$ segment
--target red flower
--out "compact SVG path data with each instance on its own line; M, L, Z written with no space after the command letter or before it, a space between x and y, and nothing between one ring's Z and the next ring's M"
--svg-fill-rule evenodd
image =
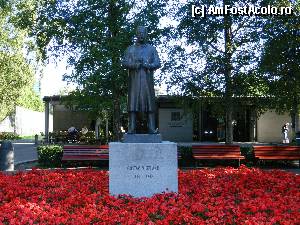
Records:
M158 194L150 198L133 198L125 195L117 198L108 195L108 172L89 169L85 170L67 171L59 170L53 171L35 170L10 176L0 173L0 224L99 224L224 224L297 224L300 220L300 177L291 173L277 170L271 171L265 171L257 169L250 169L242 165L239 169L229 168L223 168L183 171L179 171L179 194L172 193Z

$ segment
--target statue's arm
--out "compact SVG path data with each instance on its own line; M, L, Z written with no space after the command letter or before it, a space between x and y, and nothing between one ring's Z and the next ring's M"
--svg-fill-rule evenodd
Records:
M130 52L130 51L129 47L126 51L122 60L122 64L125 68L130 69L134 69L136 68L136 64L134 62Z
M153 62L149 64L149 69L154 70L155 70L161 67L160 59L158 54L155 48L153 48Z

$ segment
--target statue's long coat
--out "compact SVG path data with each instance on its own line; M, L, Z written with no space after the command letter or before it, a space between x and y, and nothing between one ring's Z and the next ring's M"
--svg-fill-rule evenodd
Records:
M155 96L154 87L153 72L160 67L160 60L157 52L155 48L149 44L137 44L131 46L127 48L123 61L123 66L128 69L129 82L128 95L128 112L155 112ZM149 64L149 69L142 67L137 70L136 65L139 62L145 62Z

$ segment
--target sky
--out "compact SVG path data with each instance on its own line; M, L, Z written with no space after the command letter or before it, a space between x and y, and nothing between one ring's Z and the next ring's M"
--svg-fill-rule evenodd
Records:
M53 60L48 60L50 61L47 65L44 71L42 80L41 81L41 97L61 94L65 90L71 90L75 88L75 85L71 85L64 81L63 80L63 75L66 73L70 73L72 69L67 69L67 62L66 58L64 58L60 61L55 63Z

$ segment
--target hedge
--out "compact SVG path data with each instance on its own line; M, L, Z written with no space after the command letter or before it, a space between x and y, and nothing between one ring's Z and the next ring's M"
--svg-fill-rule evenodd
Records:
M0 132L0 138L1 142L3 140L15 140L20 139L20 136L12 132Z
M53 167L57 167L61 166L61 160L63 153L63 147L60 145L42 145L37 148L38 157L38 161L40 165L40 166Z

